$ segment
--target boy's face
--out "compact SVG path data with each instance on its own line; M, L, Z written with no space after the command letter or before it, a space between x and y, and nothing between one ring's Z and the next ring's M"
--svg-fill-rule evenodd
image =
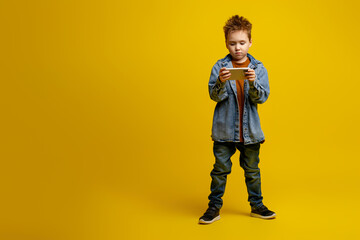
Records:
M246 30L236 30L228 33L228 37L226 42L226 46L229 51L229 52L234 60L239 63L246 61L249 48L252 44L252 40L249 40L248 35Z

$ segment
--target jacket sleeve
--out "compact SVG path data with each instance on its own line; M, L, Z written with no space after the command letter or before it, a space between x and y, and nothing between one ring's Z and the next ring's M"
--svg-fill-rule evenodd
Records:
M220 62L217 62L213 67L211 73L208 86L209 88L209 92L210 98L216 102L219 102L224 100L229 97L225 86L226 84L226 82L221 82L219 78Z
M250 100L254 103L263 103L267 100L270 93L268 74L266 68L262 66L256 77L254 82L249 81L249 86L250 86L249 90L249 94Z

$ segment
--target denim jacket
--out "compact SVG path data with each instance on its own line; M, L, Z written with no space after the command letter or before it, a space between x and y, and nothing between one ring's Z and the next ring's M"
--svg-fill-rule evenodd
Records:
M239 108L237 98L236 80L229 80L223 83L219 78L219 70L223 67L232 68L231 55L229 54L216 62L212 69L208 86L211 99L217 102L214 113L212 129L212 140L222 142L240 142L239 133ZM245 79L244 84L244 104L242 129L244 142L245 145L263 142L265 138L260 125L260 121L257 109L257 104L264 103L268 98L270 91L267 71L262 63L249 54L246 54L250 60L249 68L254 69L256 76L255 81L251 82Z

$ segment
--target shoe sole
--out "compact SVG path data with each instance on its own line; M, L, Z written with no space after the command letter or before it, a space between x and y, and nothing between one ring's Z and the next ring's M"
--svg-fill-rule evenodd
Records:
M199 224L209 224L214 222L218 220L220 220L220 215L214 218L214 219L210 221L206 221L202 219L199 220Z
M264 219L272 219L276 218L276 214L274 213L273 215L267 216L263 216L259 214L254 213L250 213L250 216L253 217Z

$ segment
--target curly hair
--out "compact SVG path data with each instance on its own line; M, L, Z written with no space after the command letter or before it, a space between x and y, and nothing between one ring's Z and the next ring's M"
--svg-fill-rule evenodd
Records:
M239 17L239 15L235 15L228 19L223 28L225 36L225 40L227 41L228 36L229 32L231 32L235 30L246 30L248 35L249 40L251 40L251 34L252 24L245 18L243 16Z

